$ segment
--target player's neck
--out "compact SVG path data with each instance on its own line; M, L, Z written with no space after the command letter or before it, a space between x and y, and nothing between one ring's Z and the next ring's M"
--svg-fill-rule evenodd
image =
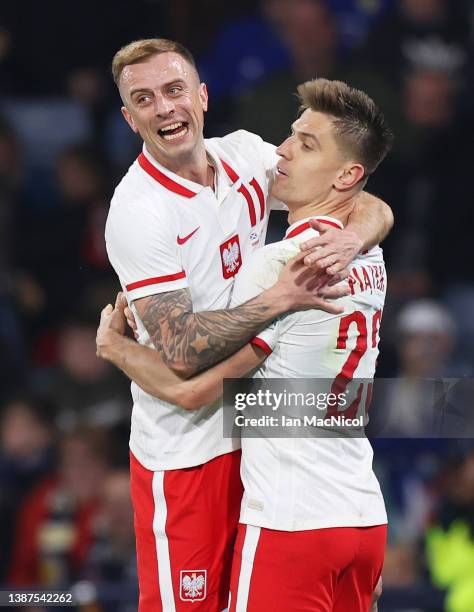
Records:
M204 186L208 186L214 189L214 182L215 170L213 166L209 161L204 150L204 157L200 156L199 160L184 164L175 172L183 178Z
M320 216L329 216L341 221L344 227L347 223L348 218L354 207L355 195L353 194L349 197L345 197L329 198L323 201L317 202L313 202L300 206L296 209L290 210L288 221L290 225L300 220Z
M147 146L150 153L162 166L180 177L204 186L209 186L213 187L214 183L214 167L209 163L203 141L202 145L198 145L195 149L185 156L174 159L163 159Z

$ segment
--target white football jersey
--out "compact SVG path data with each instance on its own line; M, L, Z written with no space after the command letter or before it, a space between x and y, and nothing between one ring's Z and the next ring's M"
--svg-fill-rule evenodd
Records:
M241 522L266 528L291 531L335 527L369 526L387 523L387 517L379 484L372 470L373 451L368 440L362 437L274 438L248 438L242 438L242 462L241 473L245 489L241 510ZM386 273L381 249L375 246L367 254L357 257L351 265L349 283L352 294L339 300L345 308L343 314L331 315L319 310L307 310L284 315L256 337L254 343L264 349L269 356L253 376L263 378L316 378L333 380L337 377L373 379L378 352L379 330L386 289ZM290 226L283 241L267 245L247 259L234 287L232 306L244 302L274 283L285 263L300 251L299 244L317 234L304 219ZM356 409L363 412L370 401L370 384L361 385ZM343 227L338 220L328 217L317 217L320 221Z
M249 255L264 244L270 207L281 207L278 202L271 203L267 197L277 158L274 147L255 135L244 131L239 131L222 138L205 140L206 150L216 169L216 191L182 178L158 164L145 148L116 189L111 204L106 226L106 242L109 258L130 303L137 299L156 294L186 288L190 291L194 311L214 310L228 307L234 279ZM189 412L149 395L132 382L133 405L131 428L130 448L139 461L150 470L174 469L195 466L239 447L239 441L223 438L222 413L219 402L194 412ZM151 341L135 309L140 343L151 346Z

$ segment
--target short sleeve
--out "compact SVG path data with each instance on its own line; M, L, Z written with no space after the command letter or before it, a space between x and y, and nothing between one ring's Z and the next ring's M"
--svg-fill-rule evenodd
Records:
M275 348L280 334L279 329L279 320L275 320L272 324L255 336L250 342L252 345L257 346L263 350L267 355L271 354Z
M106 245L109 259L118 276L122 286L131 301L154 294L182 289L188 286L185 272L181 265L173 223L161 219L156 211L147 209L141 202L135 206L131 204L118 210L111 209L106 227Z
M301 314L300 312L290 312L283 315L275 320L266 328L260 332L250 341L252 345L259 346L269 356L274 350L280 337L289 330L298 320Z

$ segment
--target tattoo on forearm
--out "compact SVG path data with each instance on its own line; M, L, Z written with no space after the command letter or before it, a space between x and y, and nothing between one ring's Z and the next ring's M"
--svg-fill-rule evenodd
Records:
M193 374L214 364L233 353L250 340L253 336L270 323L273 317L269 313L269 308L258 297L238 307L231 309L193 313L191 297L188 288L153 296L148 302L142 320L156 348L170 367L177 363L184 363L189 372Z

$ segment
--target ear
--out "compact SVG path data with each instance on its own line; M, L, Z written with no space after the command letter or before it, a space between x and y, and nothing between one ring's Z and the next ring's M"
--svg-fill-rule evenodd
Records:
M334 186L337 190L344 191L351 189L364 178L365 173L365 169L361 164L355 163L347 163L341 170L335 180Z
M125 119L131 128L135 133L138 133L138 129L135 124L133 119L129 111L126 106L122 106L121 109L122 114Z
M205 113L208 109L208 93L207 86L205 83L201 83L200 86L199 92L199 96L201 103L202 108Z

